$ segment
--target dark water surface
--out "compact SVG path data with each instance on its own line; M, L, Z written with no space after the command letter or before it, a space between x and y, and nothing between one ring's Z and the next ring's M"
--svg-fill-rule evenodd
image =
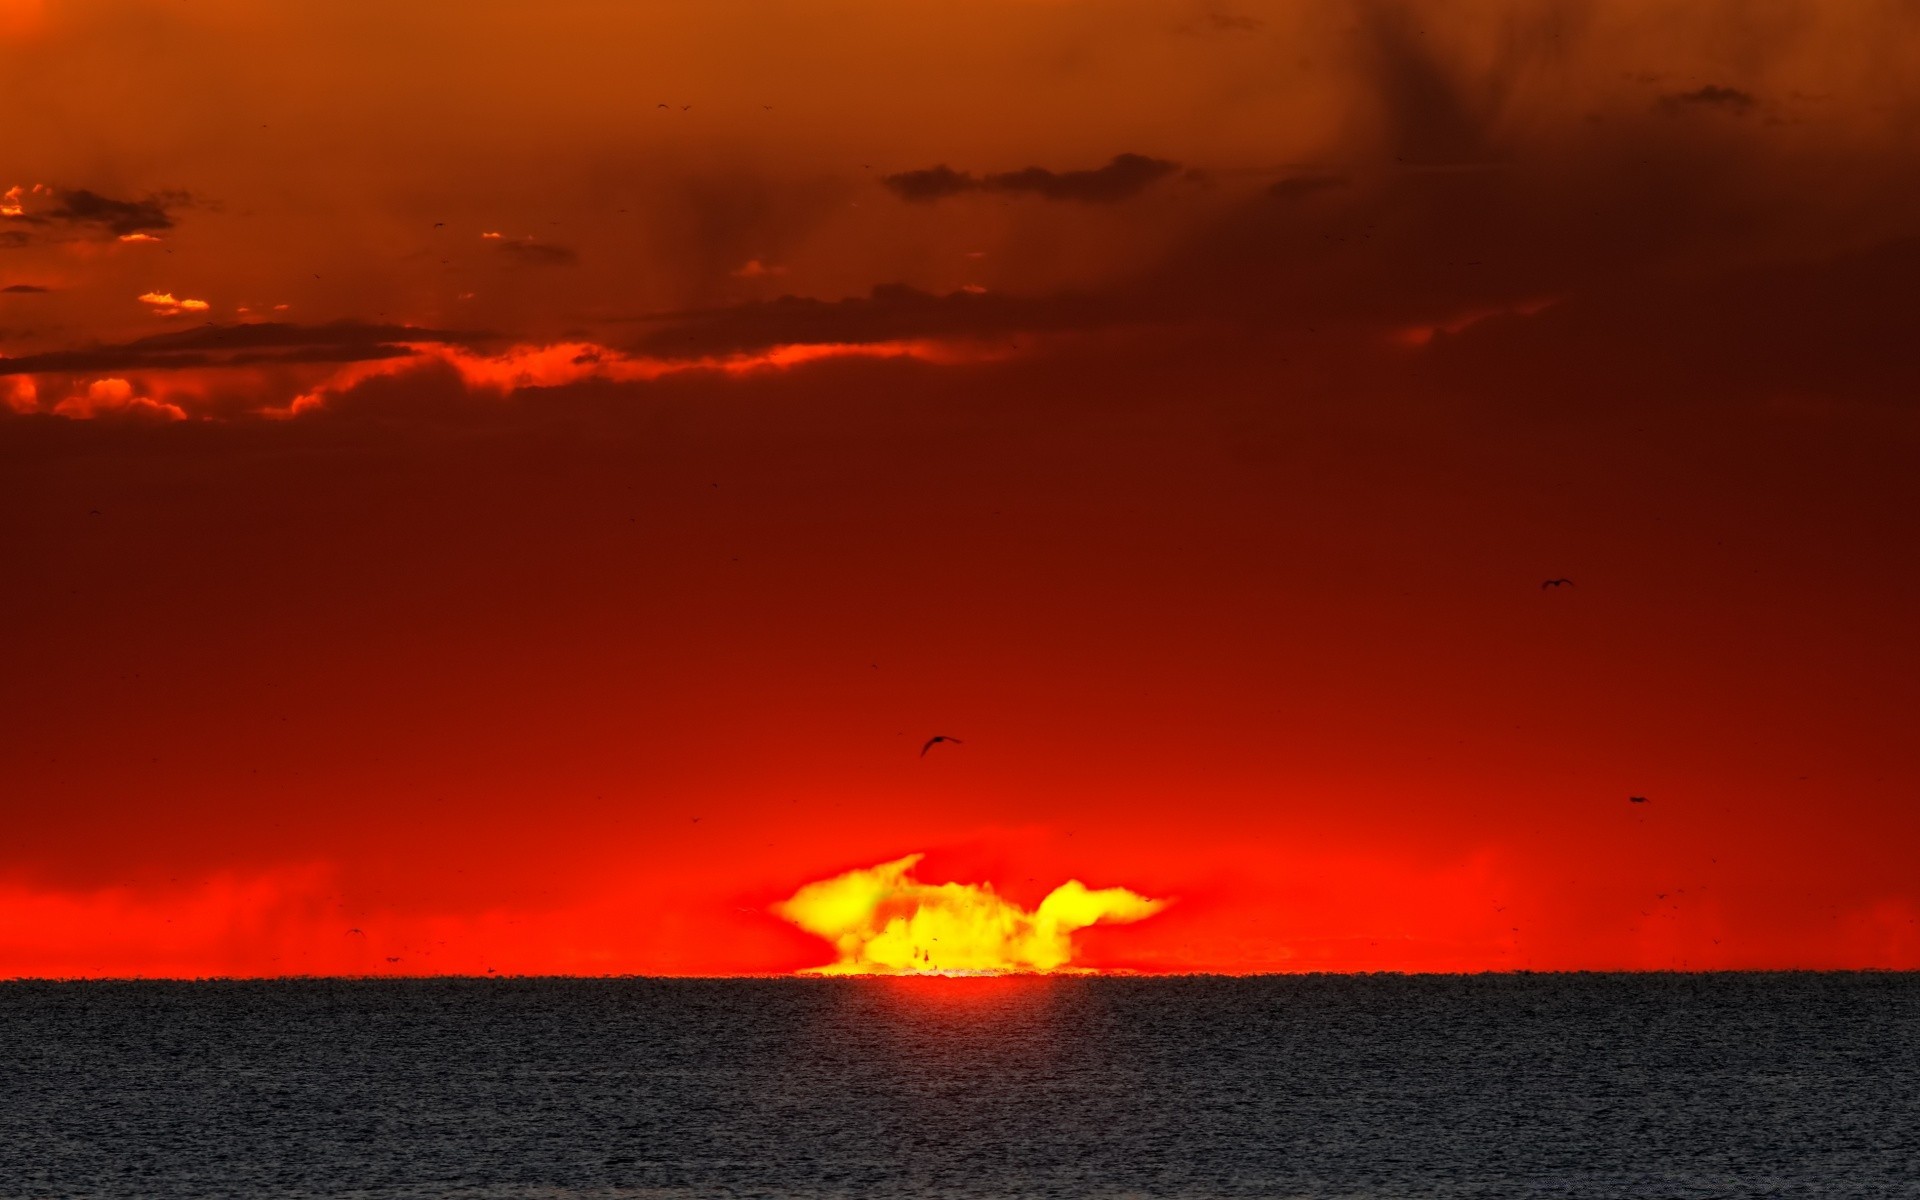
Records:
M0 1194L8 1197L1145 1196L1920 1196L1920 976L1879 974L846 981L503 980L0 984Z

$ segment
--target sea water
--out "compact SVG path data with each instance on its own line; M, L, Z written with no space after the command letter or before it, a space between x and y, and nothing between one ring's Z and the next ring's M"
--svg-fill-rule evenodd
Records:
M855 980L410 980L230 982L0 983L0 1196L267 1197L1532 1197L1920 1196L1920 977L1912 974L1729 974Z

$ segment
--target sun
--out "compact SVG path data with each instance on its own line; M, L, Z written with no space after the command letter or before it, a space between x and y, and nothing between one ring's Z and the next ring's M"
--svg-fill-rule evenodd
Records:
M773 906L774 913L831 943L839 956L834 963L803 972L808 974L967 975L1071 971L1072 932L1099 923L1131 923L1158 914L1170 901L1148 898L1122 887L1091 889L1074 879L1058 886L1031 911L997 894L991 884L925 883L912 876L923 854L912 854L874 867L860 868L801 887L792 897Z

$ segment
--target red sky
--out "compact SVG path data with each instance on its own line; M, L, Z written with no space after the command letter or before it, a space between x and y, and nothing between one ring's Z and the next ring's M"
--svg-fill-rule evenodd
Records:
M1900 3L1182 3L971 0L967 3L471 3L450 14L369 4L0 0L0 738L0 975L788 971L832 961L831 949L766 912L804 883L923 850L922 880L988 882L1027 905L1069 877L1174 901L1148 921L1077 934L1081 964L1159 971L1920 966L1919 481L1913 326L1920 309L1920 30Z

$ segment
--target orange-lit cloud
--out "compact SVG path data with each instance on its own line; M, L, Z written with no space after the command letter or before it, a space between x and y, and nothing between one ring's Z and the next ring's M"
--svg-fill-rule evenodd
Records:
M149 292L141 295L137 298L140 303L150 306L156 316L171 317L188 313L209 311L210 304L204 300L189 298L177 298L170 293Z
M287 416L322 410L333 397L373 378L404 373L437 363L451 367L469 388L498 392L562 386L591 379L618 382L645 382L676 374L709 371L733 375L790 368L832 358L911 359L940 364L993 361L1007 356L1007 350L965 342L918 339L867 343L793 343L747 353L679 358L634 355L586 341L516 346L490 353L451 344L406 345L408 356L350 363L282 408L265 408L270 415Z
M928 884L912 877L923 855L916 854L807 885L773 908L777 914L832 944L839 958L814 974L874 974L1051 972L1067 966L1073 956L1072 933L1099 923L1122 924L1140 921L1161 911L1167 904L1120 887L1093 890L1072 879L1051 892L1031 911L997 894L991 884Z
M0 377L0 404L17 413L29 413L39 409L38 390L34 381L28 377Z
M143 415L169 420L184 420L188 415L178 405L135 394L132 384L127 379L112 377L92 381L84 391L64 398L52 409L56 415L80 419L88 419L109 414Z
M123 234L118 236L117 240L123 243L154 243L164 240L154 235L142 232L134 232Z

